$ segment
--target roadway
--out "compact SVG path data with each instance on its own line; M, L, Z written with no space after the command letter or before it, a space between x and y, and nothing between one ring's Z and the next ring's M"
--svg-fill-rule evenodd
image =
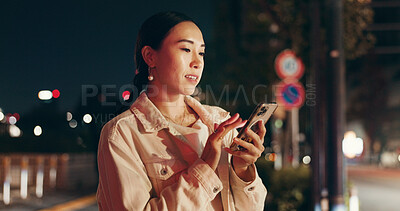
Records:
M349 166L347 171L348 173L348 179L357 189L359 199L360 203L360 211L400 211L400 169L386 169L374 167Z
M357 189L358 195L360 202L360 211L400 211L400 169L384 169L375 167L355 166L347 166L347 178ZM0 203L0 210L9 211L13 210L24 211L38 210L41 211L65 210L86 211L97 211L98 209L94 193L95 193L95 189L76 192L63 192L57 191L45 193L43 197L39 199L33 195L28 196L28 199L23 200L18 197L19 192L15 190L11 193L14 195L11 205L6 206L2 203Z

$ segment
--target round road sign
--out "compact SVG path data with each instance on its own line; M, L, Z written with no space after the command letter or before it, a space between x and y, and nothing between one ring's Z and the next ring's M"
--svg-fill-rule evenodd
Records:
M301 59L297 57L293 51L289 50L285 50L279 54L278 55L275 60L275 70L278 76L282 79L295 79L297 80L301 78L304 73L304 65Z
M289 82L281 81L277 86L276 93L277 101L279 104L283 104L286 110L290 110L294 108L298 108L302 106L305 100L305 92L304 88L302 84L298 82Z

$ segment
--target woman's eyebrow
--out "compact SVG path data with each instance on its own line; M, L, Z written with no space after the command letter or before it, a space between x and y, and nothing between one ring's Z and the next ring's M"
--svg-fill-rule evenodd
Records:
M177 42L177 43L182 42L187 42L191 44L194 44L194 41L186 39L182 39L178 41ZM205 44L201 44L201 47L205 47Z

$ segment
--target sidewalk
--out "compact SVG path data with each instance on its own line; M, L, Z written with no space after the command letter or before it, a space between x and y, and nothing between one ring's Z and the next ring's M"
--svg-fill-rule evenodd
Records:
M15 190L10 194L12 195L11 200L12 200L10 205L4 205L3 201L0 201L0 210L9 211L29 211L36 210L47 211L58 210L56 211L65 210L93 211L97 211L98 209L95 196L95 190L85 190L72 192L58 191L46 192L42 198L38 198L34 195L29 195L27 199L22 199L18 197L19 191Z

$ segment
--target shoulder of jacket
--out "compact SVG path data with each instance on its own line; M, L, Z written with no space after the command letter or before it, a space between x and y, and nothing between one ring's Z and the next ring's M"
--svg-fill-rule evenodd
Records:
M229 112L222 108L217 106L205 105L203 105L204 109L206 109L211 115L215 116L219 116L221 118L226 118L230 116L230 112Z
M122 127L128 124L131 125L135 125L137 120L135 116L130 109L116 116L106 123L103 127L101 132L101 136L102 136L106 135L108 140L113 140L117 134L118 128Z

